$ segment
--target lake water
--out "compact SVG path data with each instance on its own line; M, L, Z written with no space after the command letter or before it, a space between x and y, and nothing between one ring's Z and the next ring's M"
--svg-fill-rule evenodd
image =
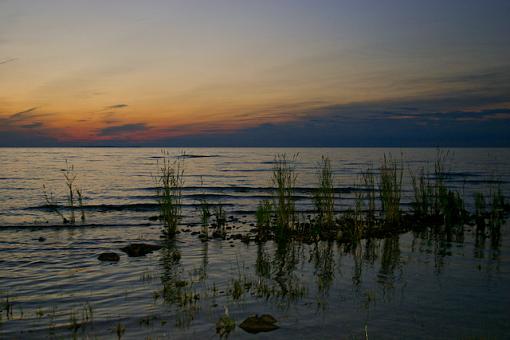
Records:
M130 258L117 249L131 242L159 243L160 225L148 219L158 214L154 180L162 154L159 148L0 148L0 338L91 337L116 338L118 328L123 338L167 337L178 338L214 338L216 322L227 306L230 315L238 324L250 315L269 313L278 320L279 329L269 333L258 333L258 338L366 338L432 338L507 338L510 334L510 231L508 222L503 225L501 238L497 244L476 234L473 227L466 226L462 237L453 238L433 233L409 233L393 238L364 242L354 250L325 241L310 245L295 243L280 245L271 242L245 244L238 240L213 240L203 243L191 232L199 230L197 204L202 198L225 207L232 233L250 230L258 201L270 197L272 162L276 154L298 154L296 203L303 216L312 213L311 194L316 182L317 163L323 155L330 156L338 194L337 210L341 211L351 207L359 173L370 167L377 167L386 153L405 161L403 209L407 209L412 196L407 169L432 168L436 155L436 149L313 148L293 149L250 148L204 148L166 149L172 157L186 151L183 225L174 244L144 257ZM473 208L472 196L475 191L489 192L499 185L507 198L510 194L510 149L453 149L447 166L449 186L463 193L468 210ZM43 186L64 204L65 186L62 173L67 161L74 166L77 176L76 185L83 191L86 220L73 226L62 226L60 218L45 206ZM105 250L120 253L120 262L112 264L98 262L97 255ZM191 297L192 302L165 293L163 286L182 286L181 293ZM233 338L254 337L238 327L229 336ZM242 285L240 294L233 294L236 281Z

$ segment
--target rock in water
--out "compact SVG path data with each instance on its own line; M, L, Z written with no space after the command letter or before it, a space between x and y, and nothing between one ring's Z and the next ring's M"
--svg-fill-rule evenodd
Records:
M119 261L120 258L118 254L113 252L104 252L106 253L102 253L98 256L98 260L103 261L110 261L115 262Z
M251 316L244 320L239 326L241 328L247 332L255 334L261 332L267 332L275 330L279 328L275 323L278 321L272 316L268 314L260 315L260 317L256 315L255 316Z
M278 321L271 315L267 314L264 314L259 317L259 318L261 321L272 324L274 324Z
M130 257L135 257L144 256L149 253L151 253L154 251L161 249L161 246L157 245L140 243L134 243L120 249Z

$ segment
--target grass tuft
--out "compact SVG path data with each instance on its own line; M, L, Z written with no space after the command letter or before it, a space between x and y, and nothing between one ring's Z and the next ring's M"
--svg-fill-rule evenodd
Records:
M162 151L163 156L163 160L158 162L159 172L156 178L157 190L157 198L160 210L160 219L163 224L162 235L168 239L174 238L177 230L177 227L181 219L181 212L182 190L184 183L184 157L179 157L173 161L167 151Z
M256 222L258 227L262 229L267 229L271 226L271 222L273 210L273 206L271 201L269 200L262 200L259 204L256 211Z
M403 173L402 166L402 161L394 160L390 154L389 158L385 154L380 170L380 176L379 185L381 205L384 221L386 225L398 225L400 222L400 204Z
M313 196L313 200L317 216L316 224L317 224L319 228L330 228L334 226L335 220L334 212L335 206L334 182L330 159L327 157L322 156L321 162L318 165L318 174L317 172L318 185Z
M210 205L206 198L205 197L205 193L202 189L202 196L198 201L198 205L200 220L202 228L202 235L207 236L208 236L208 231L209 221L212 216ZM201 177L201 188L203 188L203 180Z
M297 160L298 154L293 155L289 161L285 153L275 156L273 168L272 181L274 189L273 198L273 206L275 211L276 225L275 223L277 237L281 238L285 236L285 232L293 229L296 220L295 211L294 193L297 177L294 164Z
M75 182L77 178L77 175L74 169L74 165L70 164L67 160L65 161L66 167L64 170L64 176L67 195L66 194L67 207L70 211L68 217L59 209L59 202L52 191L48 191L45 185L43 185L43 196L48 208L62 219L62 224L75 224L76 220L75 213L75 209L79 208L81 211L81 221L84 222L86 218L84 208L82 191L76 187Z
M432 212L432 207L433 187L430 182L429 175L425 173L425 171L422 167L417 174L410 170L410 174L413 190L414 196L414 200L411 204L414 215L420 218L423 218L430 215Z

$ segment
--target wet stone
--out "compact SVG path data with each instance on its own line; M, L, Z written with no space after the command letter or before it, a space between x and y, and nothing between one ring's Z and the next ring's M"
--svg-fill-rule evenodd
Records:
M145 256L146 254L151 253L154 251L161 249L161 246L152 244L138 243L134 243L120 249L130 257L134 257Z
M257 315L248 317L238 326L249 333L255 334L261 332L267 332L275 330L279 328L275 323L278 321L272 316L268 314L264 314L260 316Z
M119 262L120 258L118 254L113 252L104 252L106 253L102 253L98 256L98 260L103 261Z

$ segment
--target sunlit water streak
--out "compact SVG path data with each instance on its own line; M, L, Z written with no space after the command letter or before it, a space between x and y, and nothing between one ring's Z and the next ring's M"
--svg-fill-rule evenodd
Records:
M179 233L175 246L182 256L175 264L164 249L142 258L129 258L117 249L130 242L159 239L159 225L147 219L157 213L154 197L157 160L161 155L160 149L0 149L0 284L1 304L8 297L13 307L12 318L2 311L0 337L37 338L73 334L69 327L71 310L81 308L87 301L94 309L94 321L76 332L77 336L94 335L107 338L115 336L114 328L119 322L126 327L124 338L139 338L150 334L186 338L215 336L214 324L226 305L238 323L251 314L272 313L279 321L280 329L265 336L273 338L314 338L363 337L366 324L369 334L379 338L445 338L471 336L504 338L510 331L507 309L510 304L510 256L508 223L504 225L501 243L492 247L489 240L481 240L467 227L464 239L448 240L432 235L405 234L395 239L381 240L352 252L324 242L317 245L294 245L280 250L270 241L262 247L237 241L212 241L203 243L189 233ZM437 150L430 149L221 149L185 149L189 155L204 156L187 158L184 197L185 224L197 222L196 202L201 198L225 205L228 214L242 221L229 224L245 231L253 220L252 214L259 200L270 195L272 159L276 153L299 153L297 202L300 210L311 211L310 190L315 184L315 166L322 154L330 155L340 198L339 210L350 206L358 173L370 166L377 166L385 152L399 158L402 151L406 165L413 167L432 165ZM488 191L499 182L507 198L510 193L510 152L506 149L456 149L450 167L449 184L463 191L469 207L473 191ZM66 160L74 164L78 177L77 184L84 190L87 220L85 226L39 228L60 224L60 220L43 207L42 184L59 194L65 194L62 172ZM254 267L264 259L269 261L272 285L292 284L307 291L294 299L258 298L248 292L237 302L227 293L240 272L254 282L265 279ZM175 278L193 281L193 289L202 295L196 312L154 298L154 293ZM101 251L116 251L122 256L118 264L99 263L97 256ZM237 327L232 336L241 338L248 335ZM406 184L404 202L409 202L411 190ZM212 296L212 285L217 287L217 296ZM174 156L181 150L171 149Z

